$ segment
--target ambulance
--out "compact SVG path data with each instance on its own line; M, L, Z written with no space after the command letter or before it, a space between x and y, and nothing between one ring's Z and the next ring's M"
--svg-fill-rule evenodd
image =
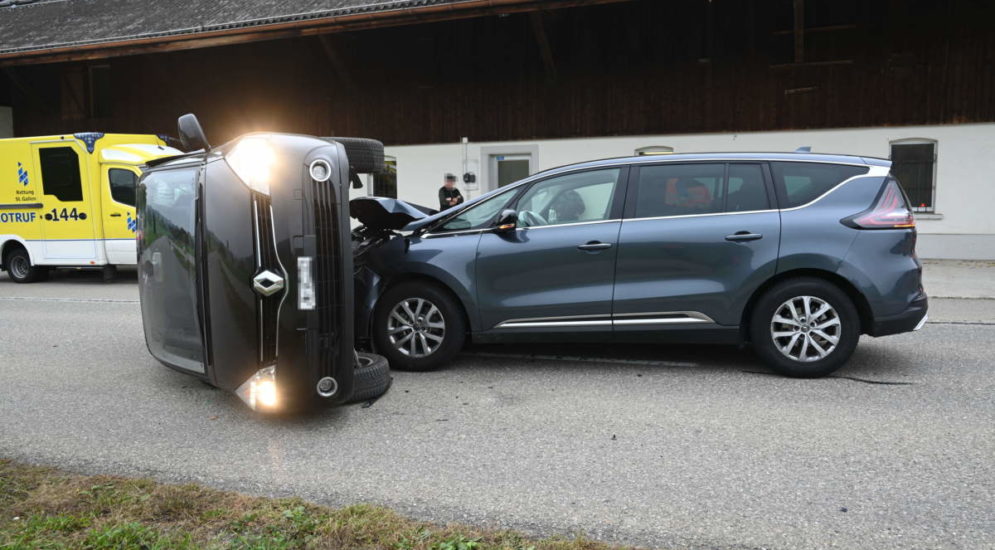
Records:
M83 267L104 268L105 277L112 276L117 266L135 266L137 262L135 233L137 229L135 205L136 186L146 162L182 153L168 145L162 136L89 132L53 136L7 139L0 139L0 268L7 271L11 280L21 283L43 280L53 267Z

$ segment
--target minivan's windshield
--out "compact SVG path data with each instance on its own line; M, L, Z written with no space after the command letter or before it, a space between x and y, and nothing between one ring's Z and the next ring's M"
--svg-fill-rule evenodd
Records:
M148 173L143 179L138 188L138 210L140 214L139 272L142 297L143 319L148 343L153 354L176 366L197 372L204 372L202 335L198 314L196 264L196 207L198 167L189 167Z

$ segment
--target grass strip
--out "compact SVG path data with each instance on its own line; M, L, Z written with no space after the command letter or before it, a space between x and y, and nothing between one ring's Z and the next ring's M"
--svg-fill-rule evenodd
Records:
M146 549L151 550L236 548L265 550L304 549L478 550L490 549L541 550L611 550L621 548L581 538L529 538L517 532L478 529L462 525L441 526L408 519L388 509L364 504L335 509L316 505L297 498L261 498L212 489L193 484L176 485L158 483L148 479L78 475L47 467L27 465L0 459L0 549Z

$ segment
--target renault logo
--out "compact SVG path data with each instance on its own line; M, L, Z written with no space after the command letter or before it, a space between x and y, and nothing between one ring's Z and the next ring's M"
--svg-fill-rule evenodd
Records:
M259 294L266 297L271 296L284 288L284 279L280 276L268 270L266 270L255 276L253 280L253 286L255 291Z

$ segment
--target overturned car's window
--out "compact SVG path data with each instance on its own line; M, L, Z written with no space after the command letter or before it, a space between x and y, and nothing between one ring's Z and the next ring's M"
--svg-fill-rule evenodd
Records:
M442 231L453 231L479 229L487 227L491 224L499 212L507 206L515 195L515 191L509 191L498 195L469 208L450 220L441 227Z
M196 201L198 168L183 168L150 173L140 183L138 197L139 225L141 232L139 267L144 325L150 350L157 357L175 366L203 373L203 350L197 306L196 245Z

